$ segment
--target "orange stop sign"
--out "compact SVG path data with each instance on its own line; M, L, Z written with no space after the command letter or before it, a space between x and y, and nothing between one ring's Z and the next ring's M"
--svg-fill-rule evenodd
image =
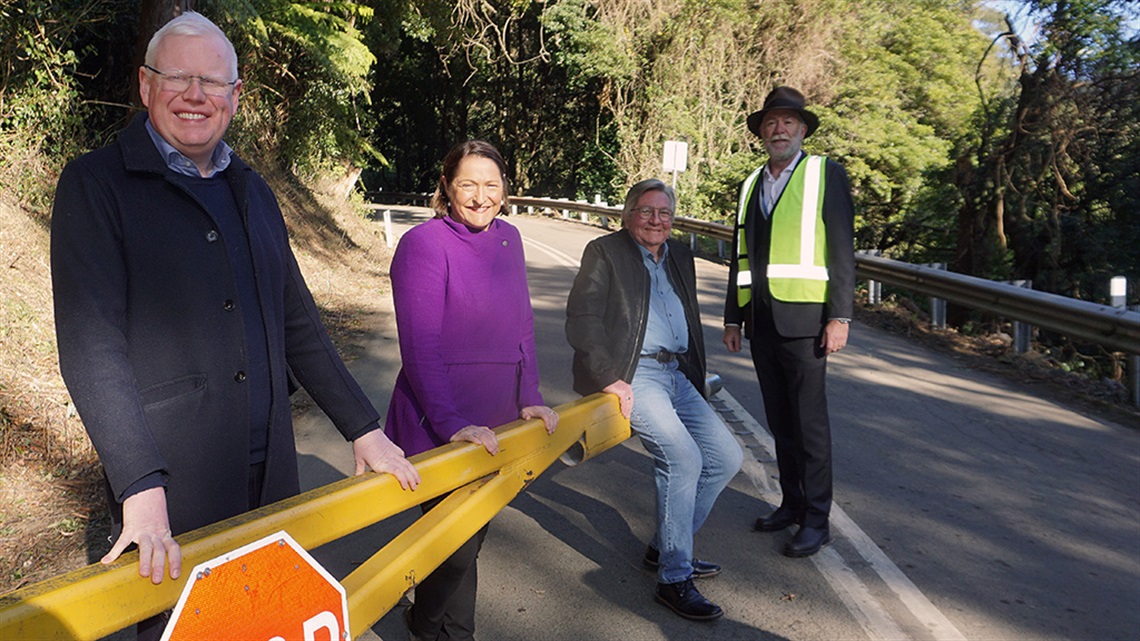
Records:
M242 640L257 641L346 641L349 637L347 599L343 587L286 533L282 531L195 567L162 637L163 641Z

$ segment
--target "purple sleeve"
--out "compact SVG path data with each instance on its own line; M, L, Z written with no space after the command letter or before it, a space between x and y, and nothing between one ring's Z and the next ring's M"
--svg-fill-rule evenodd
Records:
M519 268L522 273L520 289L520 296L524 310L521 341L522 363L519 385L519 393L520 411L523 407L543 405L544 401L539 390L539 375L535 342L534 323L533 311L526 276L525 257L521 249L522 245L520 236L517 245L520 249L520 263Z
M391 267L392 286L403 371L427 419L425 427L445 442L458 431L471 423L459 415L447 382L442 343L444 313L447 295L448 269L447 255L440 243L423 233L407 233L398 245Z

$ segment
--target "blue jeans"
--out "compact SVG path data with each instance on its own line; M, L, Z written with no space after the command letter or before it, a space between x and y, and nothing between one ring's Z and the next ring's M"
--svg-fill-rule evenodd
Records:
M652 544L660 552L658 578L659 583L676 583L688 579L692 575L693 537L709 514L717 497L741 468L743 453L738 443L706 401L678 368L677 360L666 364L644 358L639 360L632 382L634 401L631 418L631 426L654 459L657 494L657 529Z

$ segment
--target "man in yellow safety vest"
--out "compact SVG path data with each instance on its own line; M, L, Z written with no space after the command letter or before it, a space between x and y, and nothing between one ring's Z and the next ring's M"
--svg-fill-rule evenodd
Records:
M745 179L740 192L725 308L723 341L731 353L741 351L743 335L749 338L752 358L760 383L768 426L775 440L782 498L779 508L755 522L756 531L781 531L796 523L800 527L783 552L790 557L805 557L814 554L831 541L828 521L832 498L831 442L825 385L827 356L846 346L852 310L854 286L853 205L847 174L840 164L820 156L807 156L801 150L803 140L818 128L818 117L806 108L803 94L789 87L777 87L766 98L762 109L747 117L748 128L761 139L770 160Z

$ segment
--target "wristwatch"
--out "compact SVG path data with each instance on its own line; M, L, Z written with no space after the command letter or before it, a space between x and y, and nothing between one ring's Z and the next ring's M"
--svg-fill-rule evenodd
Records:
M839 322L846 325L851 323L851 319L847 318L834 318L830 320L833 320Z

